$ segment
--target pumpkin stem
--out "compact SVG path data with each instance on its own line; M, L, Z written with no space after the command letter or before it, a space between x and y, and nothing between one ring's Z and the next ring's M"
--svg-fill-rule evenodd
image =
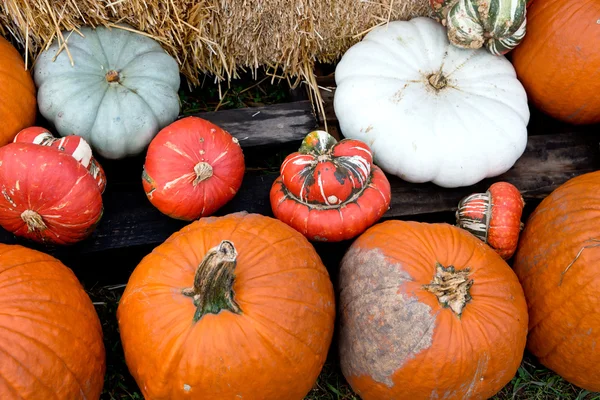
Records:
M224 239L219 245L209 250L196 270L193 287L181 290L183 295L193 298L194 305L197 307L194 317L194 322L198 321L205 315L209 313L216 314L223 310L226 310L237 314L241 314L241 309L234 300L233 283L235 278L234 271L236 264L237 252L233 243Z
M444 307L448 307L460 318L466 304L471 300L470 289L473 283L473 279L469 279L470 268L466 268L462 270L455 270L454 266L445 267L438 263L436 265L436 273L431 283L423 286L424 289L436 295L440 303Z
M443 75L441 70L436 73L432 74L428 77L428 80L431 86L435 88L436 90L440 90L447 86L447 80L445 76Z
M47 227L43 220L42 216L38 213L32 210L25 210L21 215L21 219L26 223L28 228L28 232L39 231L44 231Z
M194 168L194 172L196 173L196 177L194 181L193 182L193 186L197 185L201 182L213 176L213 169L211 165L205 162L201 162L197 164L196 164Z
M105 77L108 82L118 82L120 81L120 77L119 73L115 70L110 70L106 73Z

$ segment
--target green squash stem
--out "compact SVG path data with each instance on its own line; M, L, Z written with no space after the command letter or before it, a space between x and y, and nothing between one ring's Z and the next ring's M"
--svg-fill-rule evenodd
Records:
M196 310L193 320L197 322L205 315L210 313L217 314L223 310L229 311L237 314L241 314L241 309L234 300L233 283L235 278L234 271L236 264L237 252L233 243L224 239L219 245L209 250L196 270L193 288L182 289L182 294L189 297L192 297Z

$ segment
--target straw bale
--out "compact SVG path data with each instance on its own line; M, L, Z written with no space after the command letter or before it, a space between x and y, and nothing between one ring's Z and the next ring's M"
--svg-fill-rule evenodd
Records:
M288 79L292 86L303 80L316 89L316 84L312 70L315 62L335 63L347 49L371 29L390 20L409 19L417 16L430 15L429 0L0 0L0 29L5 36L10 36L26 49L29 68L39 52L57 38L62 42L65 38L60 32L75 30L83 26L113 26L117 23L125 23L159 41L163 46L179 63L182 72L193 86L199 84L202 74L214 75L216 81L229 81L238 77L238 73L250 69L254 74L261 66L281 78Z

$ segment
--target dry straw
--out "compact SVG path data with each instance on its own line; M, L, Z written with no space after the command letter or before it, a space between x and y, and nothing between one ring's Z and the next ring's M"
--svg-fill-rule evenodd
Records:
M292 87L303 81L313 88L321 111L321 101L313 72L315 62L335 63L347 49L375 26L383 25L390 20L406 19L429 14L429 0L0 0L0 28L5 36L12 35L26 50L28 67L39 53L57 38L62 44L66 39L61 32L75 30L83 26L114 26L118 23L127 23L137 31L156 39L178 61L182 72L192 85L199 85L201 74L213 75L218 83L238 78L238 72L250 70L253 74L262 66L275 78L287 79Z

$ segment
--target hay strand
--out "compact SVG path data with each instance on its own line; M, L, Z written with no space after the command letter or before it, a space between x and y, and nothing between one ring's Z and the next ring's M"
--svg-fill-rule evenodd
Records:
M592 238L585 241L595 242L594 243L596 244L592 244L584 246L579 250L575 257L562 272L561 275L558 286L561 286L565 275L576 262L580 257L584 250L590 248L600 247L600 240L598 239Z
M27 53L27 66L56 39L72 59L62 32L78 30L83 26L103 26L124 29L116 23L127 23L134 31L156 39L176 60L191 86L199 86L202 74L213 75L216 82L229 81L239 77L239 72L250 69L254 77L261 66L276 71L278 76L296 85L303 81L311 88L319 110L324 109L313 72L315 63L336 63L343 53L374 27L383 25L392 20L406 20L417 16L430 15L429 0L3 0L0 4L0 31L22 45Z

